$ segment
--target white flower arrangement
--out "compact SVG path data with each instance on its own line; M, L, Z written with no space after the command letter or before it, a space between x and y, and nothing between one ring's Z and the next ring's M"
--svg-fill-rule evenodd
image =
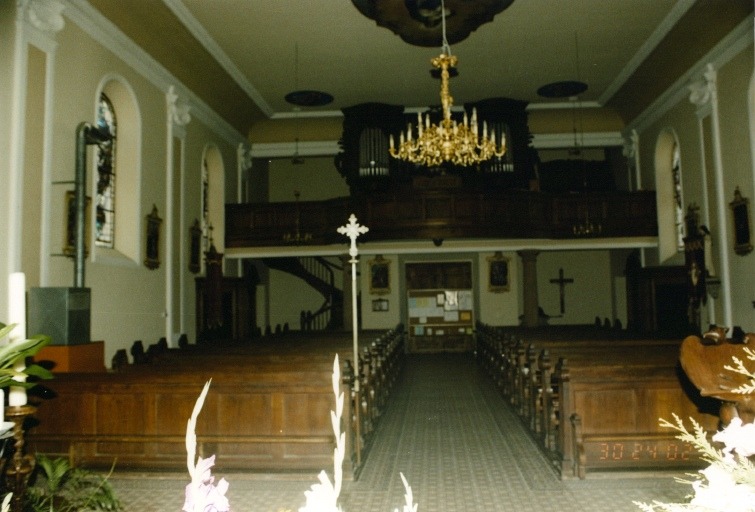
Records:
M215 454L204 460L201 456L196 460L196 421L210 387L211 379L205 385L196 402L191 416L187 424L186 438L187 460L187 466L192 481L186 486L185 495L185 500L182 510L184 512L230 512L230 503L225 495L229 487L229 483L223 478L214 486L214 478L211 474L211 469L214 465Z
M341 510L337 503L342 484L342 465L345 454L345 433L340 431L340 427L344 403L344 394L340 390L340 371L338 355L336 355L333 366L332 383L333 391L336 398L336 406L335 411L331 411L331 421L336 440L336 446L334 450L334 479L332 484L324 469L318 476L320 483L312 485L311 489L305 492L306 502L305 506L299 509L299 512L340 512Z
M698 449L702 459L710 465L696 474L690 474L693 480L677 479L680 483L690 484L694 492L688 503L664 503L656 500L651 503L633 502L645 512L679 512L683 511L716 512L755 512L755 464L748 458L755 454L755 423L743 424L741 419L737 417L733 418L727 427L712 436L712 442L723 443L724 449L718 449L711 444L703 427L692 419L692 432L688 430L678 416L674 415L674 423L661 419L661 425L678 431L677 439L690 443ZM725 369L747 376L751 380L732 392L744 394L755 392L755 373L748 369L742 360L733 356L734 366L726 365ZM744 350L749 361L755 361L755 352L745 346Z
M344 401L344 394L340 390L341 375L338 354L334 360L332 379L333 392L336 398L336 410L331 412L332 425L336 440L336 447L334 451L334 483L331 483L324 469L318 476L320 483L312 485L311 490L305 491L306 501L305 507L299 508L299 512L343 512L337 503L342 483L342 465L345 454L345 433L340 430ZM405 496L406 502L401 512L417 512L418 505L413 503L413 496L412 491L404 475L400 473L406 492Z
M211 470L215 460L215 454L206 459L198 458L196 462L196 420L203 406L211 381L207 381L196 402L190 419L188 420L186 433L187 467L192 480L186 487L184 505L181 512L230 512L230 503L226 496L230 484L223 478L215 485ZM342 466L345 455L345 433L340 431L344 404L344 394L340 390L341 375L338 355L336 355L333 366L332 385L336 401L335 411L331 411L331 421L336 440L334 455L333 483L323 469L318 476L319 483L313 484L310 489L304 492L306 500L305 506L300 508L298 512L343 512L337 502L341 491L343 476ZM400 512L417 512L418 504L414 504L412 490L403 474L399 473L405 488L405 504ZM4 508L0 512L8 512Z

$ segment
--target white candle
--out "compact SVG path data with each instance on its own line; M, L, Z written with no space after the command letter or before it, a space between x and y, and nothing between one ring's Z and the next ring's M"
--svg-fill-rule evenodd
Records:
M25 387L15 386L9 386L9 406L22 406L27 404L27 395ZM21 372L26 369L24 359L19 359L14 365L14 370ZM21 382L25 381L26 377L22 376L20 377L14 377L14 380Z
M11 342L26 339L26 317L25 312L26 308L25 299L26 290L25 279L25 274L21 272L10 273L8 284L8 324L18 324L10 333L9 338Z
M10 273L8 284L8 322L16 325L9 335L9 339L10 343L26 340L26 291L25 276L22 272ZM9 406L21 406L27 404L27 397L25 388L16 386L10 386L9 393ZM23 371L25 368L25 363L22 359L15 362L13 368L17 371ZM17 380L22 381L26 379L22 377Z
M5 420L4 407L4 390L0 388L0 423L4 422Z

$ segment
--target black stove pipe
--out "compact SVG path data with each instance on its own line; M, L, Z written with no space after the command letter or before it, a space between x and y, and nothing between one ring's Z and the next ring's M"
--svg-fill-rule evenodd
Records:
M74 288L83 288L85 281L85 242L86 188L86 146L97 144L110 140L111 136L88 123L83 122L78 125L76 132L76 158L75 181L75 211L76 215L75 234Z

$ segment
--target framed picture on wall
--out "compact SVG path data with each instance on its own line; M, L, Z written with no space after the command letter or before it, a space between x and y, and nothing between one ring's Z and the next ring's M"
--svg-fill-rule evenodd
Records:
M75 192L70 190L65 192L64 205L64 215L63 217L65 221L63 247L62 251L65 256L74 257L76 252L76 209ZM85 218L85 255L88 255L91 222L90 221L91 197L86 197Z
M503 256L501 252L497 251L493 256L487 258L489 270L489 284L488 288L490 292L497 293L509 291L510 287L509 280L509 265L510 259Z
M160 228L162 220L159 216L156 205L153 205L153 210L146 218L146 253L144 263L146 267L152 270L159 268L160 264L159 248L160 234Z
M388 299L382 298L372 300L372 312L385 312L389 311L389 303Z
M736 187L734 195L734 199L730 204L733 216L734 240L734 250L737 255L745 255L749 253L753 250L750 219L749 218L749 200L743 197L738 187Z
M390 260L384 259L380 254L374 259L369 261L370 293L375 295L388 294L390 293Z
M196 218L190 230L189 264L188 268L191 273L198 273L201 268L201 238L202 232L199 220Z

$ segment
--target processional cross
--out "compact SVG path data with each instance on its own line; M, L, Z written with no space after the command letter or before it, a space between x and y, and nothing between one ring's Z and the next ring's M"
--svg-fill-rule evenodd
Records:
M350 238L350 245L349 254L351 257L350 261L352 272L352 321L354 361L353 362L355 369L358 364L358 332L357 295L357 271L356 271L358 251L356 244L356 238L361 234L368 232L370 228L358 224L355 214L351 214L349 218L349 223L343 226L337 227L337 232ZM358 392L359 386L358 378L355 382L355 388Z
M565 313L565 288L566 284L574 283L574 278L565 278L563 268L559 268L559 279L550 279L550 283L558 284L560 289L560 313L563 314Z
M367 226L359 225L355 215L351 214L349 218L349 223L343 226L337 227L337 232L350 238L350 247L349 251L351 268L352 282L351 290L352 308L353 362L353 367L357 378L354 379L354 390L358 398L360 393L359 364L358 337L357 285L357 271L356 271L358 251L356 244L356 237L369 231ZM361 462L361 454L360 411L361 407L355 407L356 423L356 433L355 437L357 460L358 466ZM360 402L359 397L356 402Z
M351 214L349 218L349 223L343 226L337 227L337 232L350 238L351 242L349 252L352 259L349 263L355 264L358 251L356 244L356 238L361 234L363 234L369 231L368 227L358 224L355 214Z

